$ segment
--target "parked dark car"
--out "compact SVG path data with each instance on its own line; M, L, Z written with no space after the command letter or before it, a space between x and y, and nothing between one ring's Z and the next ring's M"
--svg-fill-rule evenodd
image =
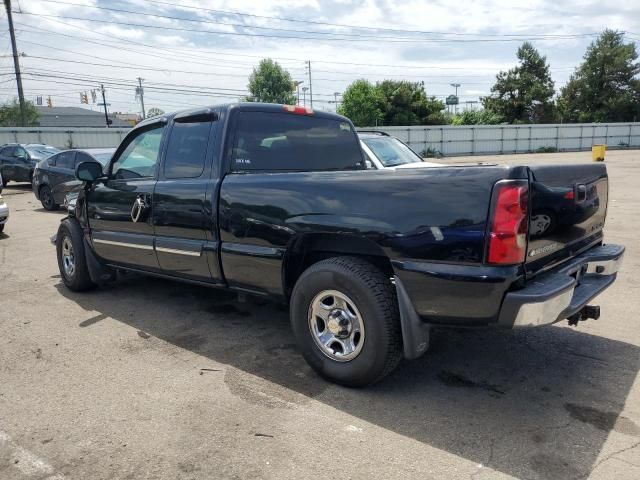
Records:
M64 201L66 194L78 188L83 184L75 178L75 168L77 164L87 161L99 162L103 166L107 165L113 154L114 148L106 149L78 149L62 151L38 163L34 170L32 185L34 194L46 210L56 210Z
M48 145L40 144L5 144L0 149L0 172L6 185L9 181L22 182L31 182L34 169L37 163L60 151L59 149Z
M301 352L313 369L330 380L349 386L368 385L390 373L402 358L415 359L427 350L431 326L516 327L547 325L568 318L571 324L599 316L599 308L586 304L614 282L625 248L603 244L603 228L606 214L608 179L605 164L534 166L469 166L384 170L369 170L352 123L344 117L303 107L262 104L237 104L183 112L145 120L129 132L104 170L96 161L77 164L76 177L85 182L54 240L63 284L77 292L115 279L117 271L124 270L263 296L290 304L291 326ZM529 235L530 216L544 196L529 194L532 181L576 190L596 188L599 200L597 211L578 226L559 223L551 235Z

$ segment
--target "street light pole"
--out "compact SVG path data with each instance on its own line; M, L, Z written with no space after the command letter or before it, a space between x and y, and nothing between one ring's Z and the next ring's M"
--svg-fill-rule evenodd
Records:
M144 120L146 117L144 102L144 95L143 91L142 82L143 79L140 77L138 77L139 86L138 91L140 98L142 113L142 119Z
M461 85L460 83L451 83L450 85L454 87L455 88L455 92L456 100L458 97L458 87L462 86ZM456 115L457 113L458 107L458 103L454 105L454 111Z
M304 83L304 81L295 81L292 83L294 83L296 90L296 104L299 105L300 105L300 85Z

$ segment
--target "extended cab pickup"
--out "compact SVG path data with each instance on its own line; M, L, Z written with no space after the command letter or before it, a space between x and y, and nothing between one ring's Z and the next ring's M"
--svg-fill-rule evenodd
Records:
M352 122L340 116L299 107L262 104L235 104L179 113L145 120L126 136L103 173L102 165L86 161L76 166L76 177L85 184L56 235L57 257L63 281L71 290L83 290L114 279L119 269L259 295L289 303L292 329L303 356L316 371L332 381L351 386L367 385L390 373L402 358L415 359L427 350L431 326L514 327L547 325L568 318L572 323L599 316L599 309L587 303L614 282L625 249L621 246L602 244L609 183L605 164L537 166L468 166L368 171Z

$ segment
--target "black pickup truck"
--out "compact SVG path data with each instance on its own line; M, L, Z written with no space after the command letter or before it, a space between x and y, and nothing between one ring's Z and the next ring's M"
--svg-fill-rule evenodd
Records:
M453 166L389 171L368 170L352 123L344 117L300 107L263 104L235 104L177 113L144 121L127 135L104 170L99 163L83 162L76 166L76 177L85 184L56 235L57 259L63 281L71 290L82 290L113 280L120 269L264 296L290 304L291 325L300 350L313 369L328 379L348 386L362 386L379 380L394 369L403 357L412 360L427 350L431 326L516 327L547 325L568 318L571 323L599 316L599 308L586 304L615 281L625 247L603 244L603 228L607 209L608 181L605 164L537 166Z

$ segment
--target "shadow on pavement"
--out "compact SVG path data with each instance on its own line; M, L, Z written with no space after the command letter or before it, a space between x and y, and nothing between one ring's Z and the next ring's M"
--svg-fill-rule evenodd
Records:
M620 415L640 365L640 347L558 326L526 331L436 331L430 352L417 361L404 363L390 377L367 389L350 390L327 383L314 374L296 350L290 330L286 308L271 304L237 303L233 294L156 279L128 276L113 285L82 294L71 293L59 283L60 293L97 315L78 326L85 329L109 316L137 329L140 343L152 336L234 368L225 369L225 383L232 393L248 402L275 407L317 400L380 427L519 478L562 479L587 477L611 429L640 440L640 427Z

